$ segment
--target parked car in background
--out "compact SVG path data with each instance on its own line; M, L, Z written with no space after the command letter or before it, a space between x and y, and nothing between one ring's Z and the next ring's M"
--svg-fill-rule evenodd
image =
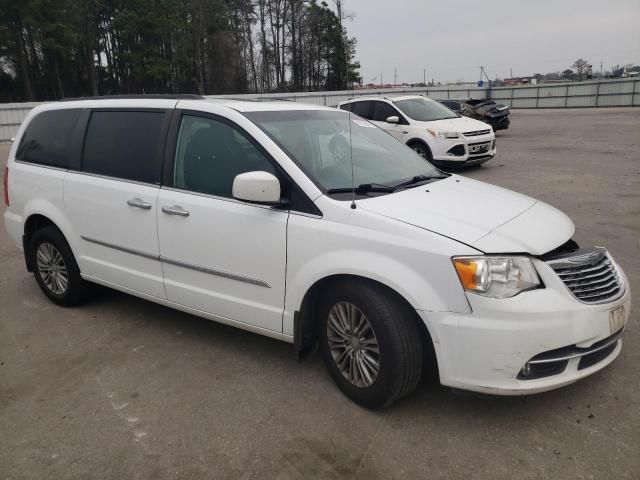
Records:
M393 97L362 97L339 103L337 108L350 111L370 121L410 147L424 158L440 167L447 169L481 164L493 158L496 153L495 135L490 126L482 122L459 115L437 102L421 95Z
M631 297L623 271L604 247L581 248L571 239L575 231L572 221L557 209L529 197L468 178L443 173L367 120L337 109L286 102L252 102L175 98L91 99L50 103L35 107L22 124L10 152L4 178L5 224L12 240L23 249L27 267L46 296L54 303L70 308L86 298L90 281L173 308L291 343L298 355L319 345L328 370L341 391L365 407L383 407L410 393L418 384L426 361L437 369L442 385L488 393L512 395L540 392L572 383L605 367L619 355ZM441 109L413 105L396 101L411 118ZM452 117L443 132L454 132L452 123L474 121ZM211 363L212 372L225 367Z
M442 99L438 101L460 115L480 120L492 126L494 132L499 130L508 129L510 125L510 117L509 119L510 110L507 106L495 103L495 101L488 99L483 100L479 99Z

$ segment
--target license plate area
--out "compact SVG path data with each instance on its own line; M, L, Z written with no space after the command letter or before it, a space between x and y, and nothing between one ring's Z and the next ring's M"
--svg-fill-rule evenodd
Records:
M489 151L490 146L490 142L488 143L473 144L469 145L469 153L472 154L485 153Z
M625 314L624 305L622 305L613 310L609 311L609 320L610 334L614 334L624 327L625 318Z

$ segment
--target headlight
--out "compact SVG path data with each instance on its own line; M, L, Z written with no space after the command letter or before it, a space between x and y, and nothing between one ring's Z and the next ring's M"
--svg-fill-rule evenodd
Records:
M521 292L539 287L541 283L533 264L528 257L518 256L507 257L491 256L465 257L454 257L453 262L461 282L466 291L493 298L510 298Z
M427 129L427 131L435 137L438 138L444 138L453 139L458 138L461 136L457 133L459 132L444 131L440 131L436 129Z

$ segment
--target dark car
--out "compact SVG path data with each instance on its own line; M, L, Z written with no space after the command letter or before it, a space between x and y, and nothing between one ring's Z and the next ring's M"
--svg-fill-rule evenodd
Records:
M480 120L491 125L494 131L505 129L509 128L510 122L509 116L510 112L509 107L499 104L492 100L488 99L443 99L438 101L448 107L455 112L461 115Z

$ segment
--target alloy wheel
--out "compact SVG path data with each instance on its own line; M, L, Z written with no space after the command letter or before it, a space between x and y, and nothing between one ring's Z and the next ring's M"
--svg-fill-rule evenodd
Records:
M424 159L428 159L428 156L425 150L421 146L417 145L412 147L413 150Z
M38 247L36 255L37 265L38 271L43 282L46 286L54 295L63 295L67 289L69 281L69 275L67 267L61 254L55 246L47 242L43 242Z
M363 312L351 303L342 301L335 304L329 311L327 322L327 336L329 349L336 365L344 377L355 386L363 388L371 386L377 378L380 368L380 353L378 341L371 325Z

